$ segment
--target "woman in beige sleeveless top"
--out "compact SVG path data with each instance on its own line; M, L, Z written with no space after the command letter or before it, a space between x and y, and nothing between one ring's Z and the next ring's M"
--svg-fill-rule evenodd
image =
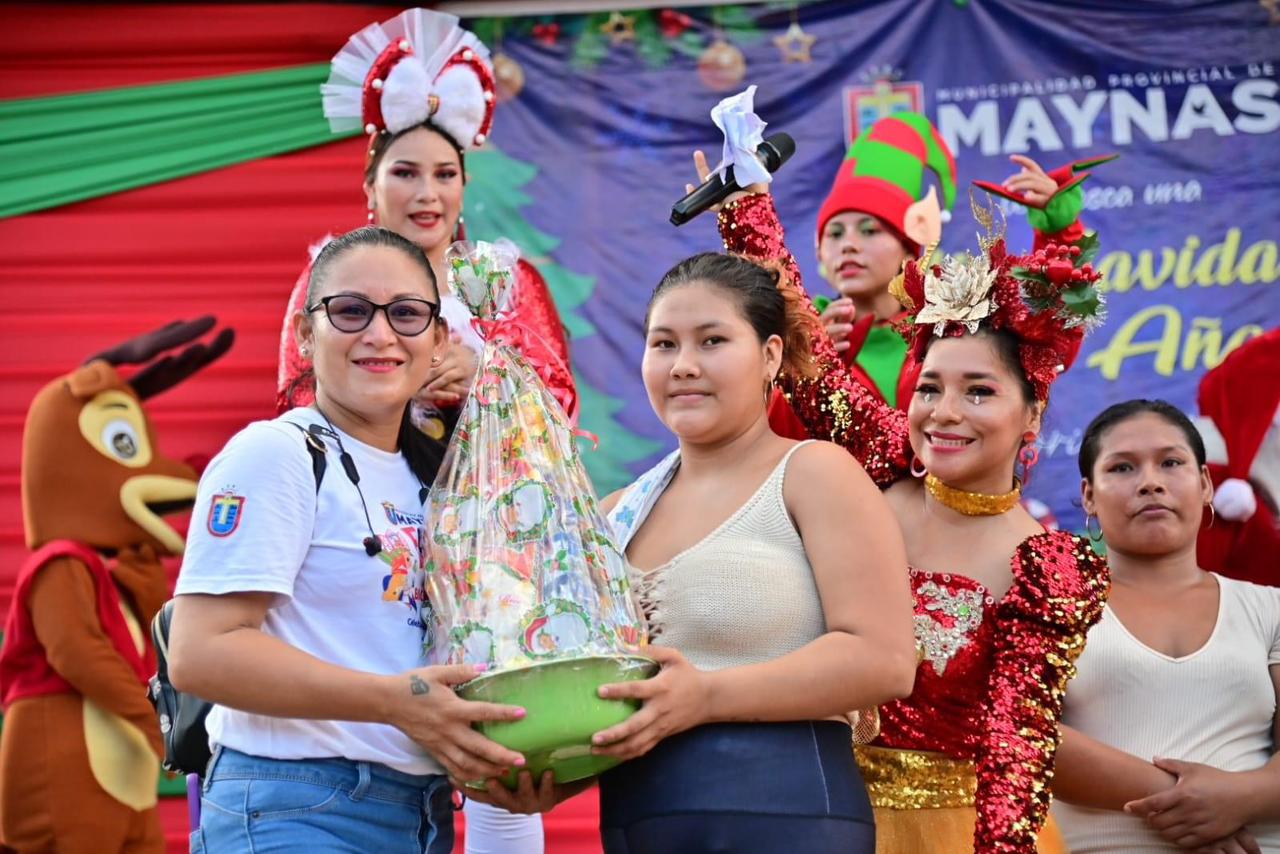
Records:
M1064 733L1054 782L1055 811L1073 854L1095 854L1192 851L1228 854L1280 854L1280 716L1280 589L1239 581L1202 570L1197 564L1196 537L1212 520L1212 489L1203 442L1188 417L1164 401L1130 400L1105 409L1084 431L1079 459L1089 529L1105 537L1114 584L1101 620L1092 628L1063 710Z
M648 311L643 372L652 407L679 440L679 449L632 486L606 500L653 638L652 654L664 667L652 681L605 687L608 695L640 697L645 707L627 722L597 736L598 751L631 760L601 778L602 842L610 854L656 851L873 852L875 824L851 751L847 710L869 707L909 692L914 663L904 549L888 507L860 466L834 444L785 440L769 429L765 405L782 362L803 366L809 354L774 272L732 255L704 253L675 265L656 289Z

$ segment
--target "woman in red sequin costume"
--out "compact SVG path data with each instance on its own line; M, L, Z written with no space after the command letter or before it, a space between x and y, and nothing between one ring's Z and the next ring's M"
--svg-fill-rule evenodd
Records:
M1041 852L1065 850L1055 827L1046 826L1062 696L1089 627L1098 619L1108 586L1106 565L1082 538L1063 532L1046 532L1020 507L1015 465L1038 434L1050 385L1078 353L1085 318L1073 314L1061 295L1067 289L1083 299L1071 302L1096 310L1092 270L1081 270L1088 253L1052 243L1026 259L1007 255L1002 239L993 239L978 258L949 258L945 266L923 269L910 261L896 290L912 312L911 353L923 368L908 412L891 409L851 378L814 315L814 353L821 369L814 380L783 374L778 385L811 434L844 445L883 488L907 536L919 663L913 695L880 708L879 735L857 751L876 813L879 852ZM719 215L726 249L753 259L780 262L797 290L801 281L769 195L756 194L731 202Z
M462 215L466 152L482 146L491 128L496 97L488 50L474 35L458 27L456 16L413 8L382 24L373 24L353 36L332 61L330 80L322 86L325 114L335 132L361 127L369 138L363 181L369 222L394 231L422 248L435 271L441 297L441 317L451 330L451 346L437 356L411 411L415 424L433 439L444 440L471 383L483 341L470 325L471 313L449 290L445 253L454 240L463 238ZM576 419L576 397L565 333L545 280L531 264L519 260L514 314L527 330L522 350L571 417ZM468 854L540 854L544 847L540 816L514 815L475 800L466 802ZM297 317L303 312L310 265L297 280L285 314L280 346L277 404L279 411L312 404L315 389L308 352L300 352L294 332Z
M395 231L423 248L441 283L442 317L451 329L452 346L438 358L419 397L415 420L431 436L441 440L473 378L481 340L471 327L469 310L447 290L446 250L455 240L466 238L462 226L463 191L466 180L464 151L481 146L492 123L494 88L485 48L474 36L456 27L456 17L413 9L426 25L410 22L408 13L357 34L334 60L333 75L325 88L326 114L336 129L342 129L345 118L340 79L355 76L341 62L359 62L351 46L376 27L380 32L372 38L389 41L381 52L367 51L368 62L357 98L358 119L370 137L362 183L368 200L368 221ZM526 337L525 353L571 416L576 418L576 393L570 368L567 338L546 282L534 266L520 259L514 313L534 335ZM302 310L310 264L295 283L285 314L280 345L277 410L309 405L315 395L308 355L299 352L294 332L294 316ZM419 86L426 116L398 116L393 105L380 103L399 76L400 60L437 51L453 42L457 50L432 81L423 76L403 86L408 89Z

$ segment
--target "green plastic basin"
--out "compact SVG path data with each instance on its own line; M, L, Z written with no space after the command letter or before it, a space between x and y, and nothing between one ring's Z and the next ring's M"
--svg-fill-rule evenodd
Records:
M626 720L640 705L638 701L601 699L596 692L600 685L648 678L657 672L658 664L641 656L594 656L534 664L526 667L483 675L457 688L457 694L467 700L517 705L527 710L526 718L512 722L478 722L473 726L485 736L526 756L526 766L536 783L549 768L558 784L594 776L619 763L617 758L591 755L591 735ZM517 780L514 771L502 779L507 786L514 788Z

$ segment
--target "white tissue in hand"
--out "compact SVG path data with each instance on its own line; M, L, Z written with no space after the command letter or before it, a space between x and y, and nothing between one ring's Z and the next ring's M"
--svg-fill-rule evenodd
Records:
M734 167L735 182L742 188L754 183L769 183L772 178L771 174L758 159L756 152L763 140L763 131L767 124L754 113L754 95L757 87L753 85L740 94L724 99L711 110L711 118L725 136L720 163L712 173L720 173L730 165Z
M1253 516L1257 508L1257 500L1251 485L1246 481L1240 479L1232 478L1224 481L1215 492L1213 504L1218 514L1227 520L1241 522L1246 521Z

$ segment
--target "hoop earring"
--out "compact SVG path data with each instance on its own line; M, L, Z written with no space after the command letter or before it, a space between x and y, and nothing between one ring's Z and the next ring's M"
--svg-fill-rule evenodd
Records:
M1097 541L1101 541L1103 537L1102 527L1100 521L1093 513L1087 513L1085 521L1085 528L1090 540ZM1095 534L1091 523L1097 523L1097 532Z
M1210 516L1207 527L1211 529L1216 521L1216 509L1212 502L1206 503Z
M916 478L924 478L928 473L927 469L918 457L913 457L910 466L910 474Z

